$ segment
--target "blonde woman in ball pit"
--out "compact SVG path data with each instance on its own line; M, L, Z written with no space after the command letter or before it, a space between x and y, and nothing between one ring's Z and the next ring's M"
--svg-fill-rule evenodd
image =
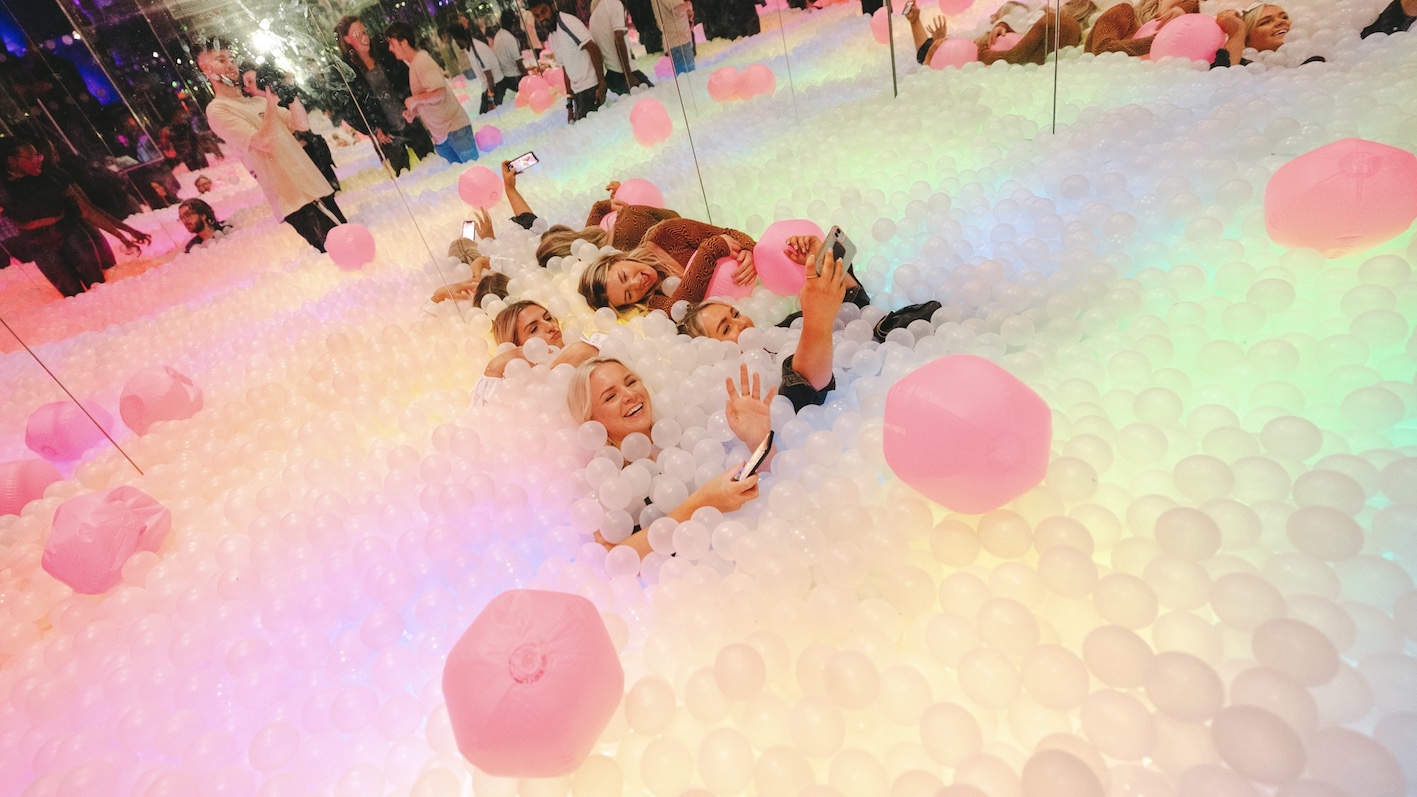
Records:
M643 380L622 362L612 358L596 358L581 364L572 376L567 393L567 407L573 420L580 425L594 420L604 426L608 444L619 449L627 438L636 433L649 437L655 422L652 399ZM727 422L735 437L752 451L768 439L771 432L770 406L777 389L761 392L761 378L744 364L740 366L739 380L726 379L727 400L725 406ZM735 479L742 465L741 461L695 490L666 516L680 522L688 521L699 508L711 507L725 513L737 510L758 496L758 477L756 473L740 480ZM643 558L652 551L648 534L637 525L624 540L612 542L597 529L594 540L609 549L626 545ZM768 468L773 455L770 450L759 471Z
M534 339L546 345L546 354L555 354L550 363L552 368L564 364L577 366L598 356L606 335L597 333L565 346L560 323L547 308L535 301L519 300L509 304L498 313L492 323L493 337L499 347L508 344L515 347L495 355L488 363L474 390L474 406L486 405L500 386L508 366L516 360L531 361L526 351L527 345Z

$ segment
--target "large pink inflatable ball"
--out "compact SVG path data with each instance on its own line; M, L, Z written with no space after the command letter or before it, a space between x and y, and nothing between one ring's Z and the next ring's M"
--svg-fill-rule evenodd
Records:
M553 93L559 93L564 92L565 86L564 70L560 67L556 67L547 71L542 75L542 79L546 82L548 86Z
M615 191L614 198L630 205L639 205L660 208L665 207L664 199L661 191L653 182L642 178L632 178L622 182L619 188Z
M443 675L443 691L457 746L468 761L490 776L545 778L569 775L587 758L624 695L624 674L615 647L595 606L583 597L564 593L532 590L512 590L496 596L475 619L449 652Z
M18 515L27 503L42 497L48 486L62 479L62 474L49 462L37 459L30 459L0 463L0 516L9 515Z
M671 80L674 76L674 71L672 61L669 56L662 56L656 63L654 69L655 77L659 80Z
M337 226L328 233L325 244L327 253L339 268L348 271L358 270L374 260L376 248L374 238L368 229L362 225L353 223L345 223Z
M651 98L645 98L638 101L631 113L631 121L635 138L641 146L652 147L668 139L673 132L673 125L667 111L659 101Z
M940 44L930 58L929 65L932 69L940 70L949 67L959 68L968 63L979 61L979 53L977 44L973 41L965 38L948 38Z
M960 14L970 9L973 5L974 0L939 0L938 7L943 14L950 15Z
M85 401L83 410L72 401L65 400L40 406L29 417L26 427L25 440L28 448L51 462L67 462L76 460L85 452L105 438L104 431L112 428L113 417L100 407Z
M488 209L494 206L501 200L503 193L502 177L486 166L476 164L464 170L458 180L458 192L463 201L472 207Z
M1349 138L1318 148L1284 164L1274 174L1266 187L1264 212L1268 234L1276 243L1289 248L1306 247L1316 249L1330 259L1360 252L1387 241L1406 231L1417 217L1417 156L1410 152L1368 140Z
M773 94L776 89L776 77L772 70L764 64L753 64L746 68L741 74L739 82L738 94L740 99L747 100L756 96Z
M879 43L884 44L888 43L890 32L890 26L887 16L886 9L883 7L876 10L872 15L870 22L870 26L873 38Z
M599 224L600 227L608 232L612 232L613 233L615 221L618 217L618 211L613 211L610 213L605 215L601 220Z
M707 89L711 97L719 103L728 103L738 99L739 86L741 77L739 71L733 66L724 66L711 73L707 85Z
M885 460L897 477L936 503L961 514L981 514L998 508L1038 485L1046 474L1051 442L1051 412L1041 397L1022 382L991 361L972 355L955 355L934 360L905 376L887 393L883 441Z
M167 366L155 366L138 372L126 382L119 401L119 413L123 421L131 430L140 435L145 434L152 425L158 421L181 420L194 415L203 408L203 393L187 376Z
M82 495L64 502L56 510L41 561L44 570L79 593L98 594L107 591L119 582L124 563L138 551L157 552L171 528L170 511L141 490L128 486L121 486L104 492Z
M553 92L548 88L541 88L533 92L530 96L528 102L530 109L535 113L539 115L550 109L555 103L555 97Z
M475 140L480 150L484 153L491 151L502 145L504 138L502 131L494 125L484 125L476 130L475 135Z
M999 35L990 46L991 50L997 52L1006 52L1013 49L1022 39L1022 34L1017 32L1012 31Z
M543 89L550 91L551 87L549 83L545 77L541 75L528 75L523 77L519 83L519 93L525 93L529 95Z
M1148 57L1151 61L1166 57L1175 56L1206 63L1212 63L1219 49L1224 45L1227 37L1214 18L1205 14L1185 14L1170 21L1156 33Z
M750 295L752 291L752 285L740 285L734 282L734 274L740 265L739 261L731 257L725 257L720 259L716 265L715 270L705 294L709 298L719 298L733 300L744 298Z
M753 251L754 264L760 281L767 289L780 296L796 296L805 284L805 272L803 267L794 262L784 253L788 239L796 236L809 235L821 238L824 234L820 226L809 220L798 219L774 222L761 234Z

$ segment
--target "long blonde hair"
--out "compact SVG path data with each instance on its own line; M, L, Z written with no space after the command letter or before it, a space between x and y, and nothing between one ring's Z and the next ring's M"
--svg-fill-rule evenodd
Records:
M624 363L615 358L598 357L588 360L576 368L568 384L567 397L567 408L573 420L579 424L587 423L592 417L592 399L590 391L590 380L593 374L601 365L618 364L630 370Z
M566 257L571 254L574 241L585 240L599 248L610 244L611 237L607 231L599 227L587 227L580 230L574 230L564 225L556 225L549 228L542 236L536 254L537 261L543 267L547 267L552 257Z
M682 269L657 247L643 244L627 253L608 252L595 259L582 273L578 290L592 308L607 307L621 314L637 306L644 307L644 298L636 305L613 307L608 299L607 284L610 267L621 261L630 261L649 266L659 275L657 286L670 276L681 276Z
M492 323L492 331L496 342L500 344L509 342L519 346L525 342L517 339L517 321L520 313L529 307L536 307L546 311L545 307L535 301L527 300L519 300L508 305L498 313Z
M704 328L702 315L704 310L711 306L719 305L732 307L731 303L718 299L710 299L691 305L687 309L678 324L678 332L693 337L705 337L709 336L708 330Z

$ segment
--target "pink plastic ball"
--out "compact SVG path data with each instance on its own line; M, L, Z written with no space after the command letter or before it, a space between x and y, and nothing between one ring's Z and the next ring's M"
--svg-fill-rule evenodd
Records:
M327 252L338 267L348 271L357 270L373 261L376 248L374 238L367 228L360 224L349 223L336 226L328 235L325 243Z
M542 77L550 89L554 93L564 92L565 82L564 70L560 67L556 67L544 73Z
M662 56L656 63L654 69L654 73L657 79L662 80L668 80L673 78L674 74L673 64L670 56Z
M789 259L785 253L787 239L796 236L814 236L820 238L825 234L818 225L808 220L798 219L778 221L769 226L759 238L753 253L754 263L761 283L774 293L783 296L796 296L806 281L803 267Z
M76 460L86 451L106 438L103 431L112 428L112 415L95 404L86 401L83 408L88 410L88 415L72 401L65 400L40 406L30 416L26 425L25 441L28 448L51 462L66 462Z
M1006 52L1014 48L1022 39L1022 34L1017 32L1012 31L999 35L990 46L991 50L997 52Z
M971 40L963 38L948 38L940 44L930 58L929 65L932 69L943 69L947 67L961 67L968 63L979 61L977 44Z
M660 208L665 206L662 193L658 187L650 181L642 178L632 178L624 181L614 194L614 198L630 205L639 205Z
M613 211L603 217L598 225L608 232L613 232L615 222L618 217L618 211Z
M485 153L490 151L502 145L504 139L502 131L494 125L485 125L477 129L475 136L476 143L481 151Z
M941 12L948 15L960 14L970 9L973 5L974 0L939 0L938 5Z
M1216 54L1226 41L1226 35L1213 17L1205 14L1185 14L1172 20L1157 32L1148 56L1152 60L1174 56L1210 63L1214 60Z
M51 464L43 460L31 459L0 463L0 516L13 514L18 515L26 504L41 497L49 485L62 479L62 474Z
M651 98L646 98L638 101L631 114L631 122L636 140L642 146L651 147L668 139L673 132L673 125L667 111L659 101Z
M1281 246L1314 248L1330 259L1365 250L1403 233L1417 217L1417 157L1411 152L1364 139L1349 138L1315 149L1281 166L1269 181L1265 195L1265 222L1270 237Z
M519 83L519 93L523 93L530 95L540 90L544 90L551 91L551 85L545 77L540 75L526 75Z
M494 776L547 778L569 775L585 760L619 705L624 689L624 674L614 645L596 607L582 596L534 590L511 590L493 598L449 652L443 675L443 691L458 750L481 771Z
M530 96L528 102L529 106L533 112L539 115L550 109L555 102L555 98L553 93L550 89L544 88L533 92Z
M167 366L157 366L142 370L128 380L119 401L120 416L128 427L138 434L145 434L152 424L158 421L187 419L203 408L203 394L188 377Z
M739 72L734 66L724 66L711 73L707 85L708 92L713 99L720 103L727 103L737 100L741 77Z
M171 528L171 514L166 508L145 493L133 487L121 486L104 492L85 494L64 502L56 510L41 562L43 569L78 592L86 594L99 594L115 586L121 579L123 566L130 556L140 551L157 551Z
M885 7L876 10L872 15L870 22L870 26L873 38L879 43L884 44L889 42L890 29Z
M486 209L493 207L502 199L503 187L501 177L488 167L478 164L469 167L463 171L458 180L458 192L463 201L474 207Z
M990 361L971 355L956 355L933 360L901 379L887 394L883 435L884 456L892 471L907 484L944 507L963 514L978 514L996 509L1038 485L1046 474L1051 438L1051 413L1046 403L1025 384Z
M752 64L741 73L739 84L739 98L745 100L761 95L772 95L776 89L776 77L772 70L764 64Z
M733 276L740 264L735 258L729 257L719 259L705 295L709 298L723 298L734 300L750 296L752 289L752 285L740 285L734 282Z

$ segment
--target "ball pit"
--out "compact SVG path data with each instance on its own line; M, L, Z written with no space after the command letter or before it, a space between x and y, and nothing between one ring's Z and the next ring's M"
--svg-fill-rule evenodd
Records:
M701 92L713 67L766 61L760 36L702 56L693 131L715 220L758 236L778 219L842 225L860 246L856 270L876 304L842 311L834 356L837 387L822 408L774 411L780 449L756 502L728 517L705 511L684 524L638 513L656 549L642 563L589 542L592 528L630 532L632 506L670 505L747 453L728 445L721 384L744 361L771 383L795 333L771 328L793 303L761 289L739 303L759 325L738 347L676 338L662 315L621 324L583 309L572 286L587 249L543 269L508 264L516 293L547 303L571 337L595 329L646 378L657 409L651 436L608 450L603 429L573 427L564 417L564 375L531 350L489 406L470 408L471 385L493 351L488 310L421 306L445 278L467 274L440 257L466 215L453 170L432 160L399 179L407 208L387 180L348 180L340 203L389 256L344 275L287 229L240 210L235 234L165 265L26 316L27 339L76 394L111 407L127 378L147 367L169 365L203 387L204 411L118 440L145 472L141 477L109 446L83 452L19 515L0 516L0 781L23 794L212 795L909 795L1158 794L1404 795L1412 790L1415 457L1412 231L1337 257L1270 238L1263 190L1286 162L1354 136L1412 150L1414 45L1400 36L1356 39L1380 3L1337 3L1338 24L1316 26L1313 2L1296 1L1290 44L1247 68L1205 72L1180 63L1062 55L1058 134L1048 135L1051 83L1029 68L926 70L903 52L900 99L881 84L881 52L853 7L786 15L802 127L782 95L717 107ZM625 696L580 766L560 778L516 778L480 771L462 757L439 675L458 636L496 596L520 588L580 595L594 605L625 675ZM982 516L947 511L890 473L883 424L890 389L922 366L952 355L980 356L1006 370L1046 401L1054 428L1043 483ZM697 217L703 210L673 86L608 106L569 130L560 114L503 109L506 142L544 157L519 186L547 221L577 221L608 180L638 174L662 187L667 206ZM44 543L63 502L128 485L170 509L173 529L159 549L132 554L105 595L78 595L42 570ZM0 461L23 459L25 419L63 395L21 350L0 353ZM511 228L500 205L487 255L527 263L536 235ZM933 298L943 305L935 317L873 339L882 311ZM630 108L659 103L668 132L647 149L630 137ZM1329 57L1328 65L1296 67L1307 46ZM260 202L248 179L223 191Z

